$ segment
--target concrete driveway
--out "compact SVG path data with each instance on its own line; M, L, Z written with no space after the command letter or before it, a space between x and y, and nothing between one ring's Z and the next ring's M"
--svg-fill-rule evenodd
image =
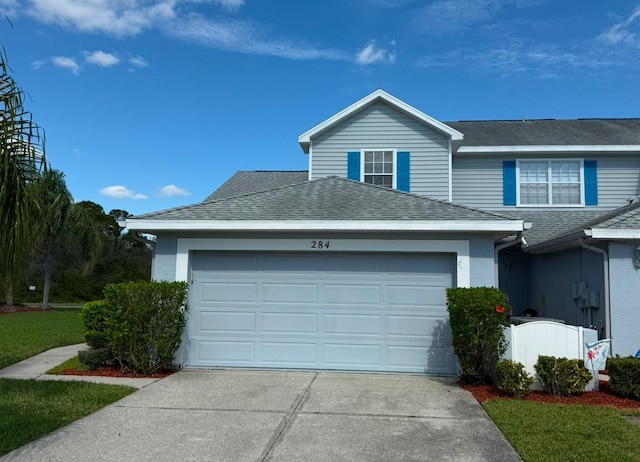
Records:
M519 461L518 456L470 394L456 386L454 380L421 376L342 373L227 370L183 371L148 386L116 403L5 456L0 461L68 462L73 461L340 461Z

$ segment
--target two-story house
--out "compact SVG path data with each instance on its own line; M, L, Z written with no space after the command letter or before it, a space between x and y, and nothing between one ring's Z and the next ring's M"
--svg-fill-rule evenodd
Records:
M309 161L309 171L239 171L203 202L127 219L127 228L157 235L152 276L159 280L182 280L190 282L189 320L178 362L185 365L333 369L453 374L456 367L448 324L445 289L449 287L498 286L508 293L516 315L525 311L573 324L596 325L602 336L612 338L615 353L632 355L640 346L640 318L634 315L640 299L639 273L640 203L633 201L640 189L640 120L498 121L443 123L379 89L299 136L298 140Z

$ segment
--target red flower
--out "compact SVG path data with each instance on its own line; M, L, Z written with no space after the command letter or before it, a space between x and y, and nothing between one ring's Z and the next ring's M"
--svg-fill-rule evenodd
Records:
M496 307L496 312L501 313L501 314L505 312L505 308L503 306L499 305L497 306Z
M453 341L451 342L451 346L454 346L455 348L456 343L457 342Z

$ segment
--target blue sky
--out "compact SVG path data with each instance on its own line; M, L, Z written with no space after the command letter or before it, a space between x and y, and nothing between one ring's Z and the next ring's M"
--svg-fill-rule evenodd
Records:
M298 135L379 87L439 120L606 117L640 117L640 1L550 0L321 0L0 0L0 10L12 20L0 23L0 39L6 48L15 79L29 95L26 105L46 132L48 161L66 174L67 184L76 200L96 201L108 211L117 208L138 214L200 201L238 170L306 170L307 158L297 143Z

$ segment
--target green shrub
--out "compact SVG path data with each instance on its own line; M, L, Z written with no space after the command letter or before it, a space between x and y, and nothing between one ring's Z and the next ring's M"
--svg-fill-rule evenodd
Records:
M544 390L554 395L567 396L584 392L587 384L592 378L591 374L584 366L584 361L577 359L558 358L551 356L539 356L534 368Z
M85 333L85 341L89 347L94 349L105 348L108 346L108 340L107 336L105 332L99 331L90 330Z
M95 370L100 368L106 365L113 357L111 351L107 348L93 348L95 349L84 350L78 352L78 359L87 369L91 370Z
M618 395L638 400L640 400L640 359L633 357L616 357L607 359L607 368L609 375L609 385L612 392Z
M104 332L106 329L106 319L109 314L109 306L106 300L99 300L85 303L80 313L80 317L85 327L89 331L95 331Z
M510 396L517 398L521 398L530 392L531 387L533 383L533 379L526 371L523 364L509 360L501 360L496 364L495 378L497 387Z
M474 288L457 288L447 289L447 303L453 340L452 344L460 366L462 370L462 379L472 384L493 382L494 370L499 358L505 353L507 345L504 334L503 327L508 325L507 317L511 314L506 295L496 288L482 287Z
M124 369L129 369L142 374L150 374L160 369L169 367L180 345L182 335L186 322L187 282L152 282L136 282L107 285L104 290L105 298L111 310L106 320L106 332L114 357Z

